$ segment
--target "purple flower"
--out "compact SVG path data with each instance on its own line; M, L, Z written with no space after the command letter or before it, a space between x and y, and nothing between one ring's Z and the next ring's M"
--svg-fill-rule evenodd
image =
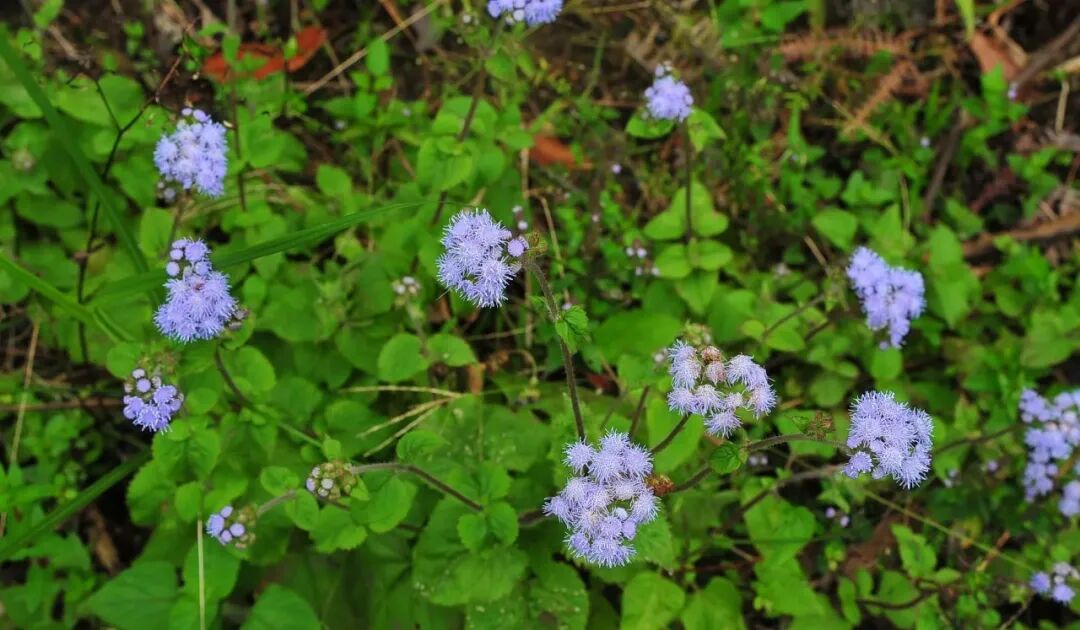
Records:
M694 101L688 86L674 77L669 66L661 65L656 70L654 83L645 92L647 109L652 117L659 120L667 120L684 121L690 115Z
M214 270L208 258L209 248L202 242L182 239L173 243L166 271L172 277L165 284L168 294L166 302L160 306L155 315L155 322L162 334L186 343L195 340L211 339L220 334L238 312L236 301L231 295L227 276Z
M1080 573L1071 565L1065 562L1056 562L1052 568L1051 575L1043 571L1034 573L1029 580L1029 585L1035 593L1048 597L1059 603L1066 605L1070 604L1075 595L1074 589L1068 585L1068 581L1074 581L1080 578Z
M253 542L255 537L252 531L256 516L255 512L250 506L237 510L231 505L227 505L207 519L205 530L207 534L223 545L231 544L241 550Z
M765 416L776 406L777 398L765 370L748 356L738 355L725 362L719 349L708 345L700 350L678 339L666 352L670 361L669 372L672 377L673 390L668 395L669 409L684 415L691 414L704 416L707 430L714 435L728 436L742 424L735 412L744 408L758 418Z
M570 529L566 541L572 555L601 566L611 567L625 565L635 553L629 544L636 535L638 526L654 519L659 509L657 499L645 482L646 476L652 472L652 457L648 451L632 443L625 433L610 432L601 438L598 450L583 442L570 443L564 450L566 464L577 473L585 475L570 478L561 492L544 503L544 514L556 517Z
M489 0L487 7L490 15L494 18L504 17L508 22L513 23L523 21L531 27L554 22L563 7L563 0Z
M177 182L186 190L194 188L203 194L213 197L220 197L224 191L224 180L227 170L227 143L225 126L215 122L203 111L186 108L181 112L184 119L179 122L175 131L162 137L154 150L154 162L165 181Z
M1019 409L1022 420L1030 425L1023 439L1029 450L1023 479L1027 500L1032 501L1053 491L1060 472L1059 464L1069 461L1080 442L1080 390L1058 394L1053 400L1047 400L1032 390L1026 390L1021 394ZM1074 478L1063 486L1058 508L1063 515L1070 517L1080 513L1080 481ZM1074 470L1067 473L1074 475L1078 471Z
M854 479L868 470L876 480L889 475L906 489L916 486L925 478L930 466L930 453L932 446L932 419L924 412L895 401L892 393L869 392L864 394L855 401L852 408L852 421L847 446L855 451L844 472Z
M889 266L879 255L867 248L861 247L854 252L847 270L847 274L866 314L868 327L874 331L889 329L889 343L882 342L883 347L899 347L910 329L910 322L921 314L925 308L924 293L924 283L921 273Z
M130 379L125 385L125 391L123 415L139 428L156 432L168 429L172 417L181 408L184 397L175 386L163 384L159 376L148 376L145 370L138 368L133 371Z
M506 300L505 291L511 279L520 269L520 264L512 262L506 258L507 245L512 233L491 217L487 210L479 209L473 212L463 211L454 216L446 227L442 243L447 251L437 260L439 281L447 288L458 291L464 298L479 307L493 307L501 305Z

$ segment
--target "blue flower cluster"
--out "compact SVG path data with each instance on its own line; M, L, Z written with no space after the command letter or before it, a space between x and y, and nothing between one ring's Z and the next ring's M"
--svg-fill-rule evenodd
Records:
M1030 587L1038 594L1049 597L1056 602L1067 605L1071 602L1075 595L1074 589L1067 585L1067 581L1080 579L1080 572L1066 562L1059 562L1054 564L1052 571L1053 575L1041 571L1033 574L1029 582Z
M231 295L227 276L214 270L209 260L209 249L202 241L181 239L173 243L166 269L171 278L165 285L168 293L166 302L160 306L155 315L155 323L163 334L183 342L213 338L220 334L237 312L237 303Z
M125 390L123 415L141 429L157 432L168 429L172 417L181 408L184 397L175 386L163 384L157 375L150 376L144 368L137 368L131 372L130 380L123 385Z
M1019 407L1022 421L1032 425L1025 434L1025 442L1030 450L1024 476L1024 483L1027 499L1031 501L1052 491L1056 479L1061 473L1058 463L1069 461L1080 441L1080 389L1059 394L1050 402L1031 389L1022 392ZM1080 481L1073 480L1064 486L1059 506L1061 513L1070 517L1080 512ZM1080 474L1080 464L1071 472Z
M232 505L227 505L207 519L205 532L223 545L231 544L242 549L254 541L254 535L251 529L255 519L255 513L250 507L239 510L235 510Z
M505 17L509 22L514 23L523 21L530 26L537 26L554 22L563 8L563 0L489 0L487 7L490 15L494 18Z
M667 352L670 363L669 372L672 377L673 389L668 396L669 409L685 415L697 414L704 417L707 430L712 434L726 437L742 425L736 413L739 408L749 411L756 419L766 415L776 406L777 398L765 370L748 356L738 355L726 361L718 347L707 346L699 350L679 339Z
M165 181L176 182L186 190L194 188L206 196L219 197L224 193L224 180L227 170L227 143L225 126L213 121L205 112L197 109L185 108L181 113L184 119L179 122L176 131L159 139L154 152L154 162Z
M647 109L652 117L659 120L665 120L684 121L690 115L694 101L688 86L674 77L670 66L661 65L656 68L654 82L645 92Z
M855 451L846 467L844 472L854 479L869 471L876 480L889 475L902 486L909 489L920 484L929 472L933 425L930 416L924 412L895 401L893 393L867 392L857 399L852 408L850 429L847 446Z
M847 270L847 274L866 314L868 327L875 332L888 327L889 343L882 342L882 347L898 347L910 329L910 322L921 314L925 308L923 276L918 272L890 266L878 254L867 248L861 247L854 252Z
M442 241L446 251L437 261L438 277L441 283L448 288L456 291L467 300L479 307L493 307L501 305L506 299L505 291L510 281L522 266L506 257L508 253L512 258L523 256L528 244L521 238L511 240L512 233L499 222L493 219L485 208L470 212L466 210L455 215L447 226Z
M547 500L543 508L545 514L555 516L571 529L567 543L573 555L602 566L611 567L625 565L634 556L634 549L627 543L633 540L639 526L653 520L659 512L658 500L645 481L653 466L651 454L643 448L633 444L626 433L610 432L600 439L600 448L596 449L584 442L572 443L565 448L565 463L576 473L558 495Z

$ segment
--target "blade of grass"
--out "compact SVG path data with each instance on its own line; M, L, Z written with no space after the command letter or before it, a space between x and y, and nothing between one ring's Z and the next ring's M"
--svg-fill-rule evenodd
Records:
M15 552L29 545L40 536L54 529L112 487L132 473L150 459L151 451L147 449L115 467L79 493L75 498L52 511L42 520L24 531L8 535L0 545L0 563L7 562Z
M71 158L78 172L104 211L111 223L122 248L131 259L137 271L142 272L147 271L149 267L139 248L133 235L124 222L120 212L114 205L114 201L92 165L75 141L76 137L65 118L54 108L43 90L37 83L12 45L11 36L6 26L0 23L0 57L20 82L28 94L38 107L54 132L58 141Z
M75 318L87 325L99 327L113 342L130 339L125 331L120 330L99 318L95 312L83 305L78 304L74 299L30 271L11 258L5 252L0 252L0 268L11 274L16 280L21 282L40 295L51 301Z
M339 218L235 251L213 256L212 261L217 268L223 269L252 261L259 258L321 241L349 228L381 215L397 210L413 207L418 207L430 201L426 200L391 204L378 208L354 212ZM167 280L164 271L151 271L146 273L138 274L102 288L91 301L91 305L102 305L114 303L141 292L152 286L161 286Z

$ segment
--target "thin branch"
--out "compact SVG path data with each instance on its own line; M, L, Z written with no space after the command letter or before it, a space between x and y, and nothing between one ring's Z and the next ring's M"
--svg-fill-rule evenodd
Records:
M710 464L706 464L701 468L695 474L685 481L674 486L667 494L671 494L683 491L692 488L705 479L712 470Z
M652 448L652 453L654 456L666 448L684 428L690 418L690 414L684 414L676 425L666 437L658 444Z
M849 450L846 445L835 441L819 438L805 434L800 433L798 434L787 434L774 436L750 443L744 447L747 453L764 450L780 444L796 441L806 441L824 444L839 449L844 452L848 452Z
M484 510L483 506L469 498L460 492L417 467L412 465L392 462L378 463L355 465L351 468L355 474L359 475L369 471L380 470L392 470L414 474L446 494L455 498L473 510L479 512Z
M577 431L578 438L586 441L586 431L581 411L572 358L568 346L556 330L556 337L560 346L564 365L564 369ZM545 298L551 322L556 325L558 321L558 307L545 275L533 259L526 257L525 264L536 278Z
M642 393L637 406L632 417L628 435L632 438L635 434L639 426L643 413L645 403L650 391L650 386L645 386L642 391Z

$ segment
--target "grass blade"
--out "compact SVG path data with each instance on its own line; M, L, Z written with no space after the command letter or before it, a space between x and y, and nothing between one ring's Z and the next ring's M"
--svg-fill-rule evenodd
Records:
M318 242L373 218L397 210L424 205L430 201L415 201L391 204L378 208L354 212L330 221L241 249L212 257L212 263L221 270L266 256ZM108 285L96 293L91 303L98 306L115 303L153 287L160 287L167 279L164 271L151 271L129 277L120 282Z
M51 531L112 487L132 473L150 459L151 451L147 449L118 465L79 493L75 498L52 511L41 521L21 533L7 536L0 545L0 563L7 562L15 552L29 545L40 536Z
M30 271L11 258L5 252L0 252L0 268L8 272L17 280L28 286L35 292L56 304L72 316L87 325L99 328L114 342L128 338L125 333L107 325L98 318L93 311L85 306L81 305L72 298Z
M46 120L55 133L58 141L71 158L78 172L103 210L111 223L122 248L132 260L137 271L143 272L149 269L146 261L139 248L133 235L124 223L120 212L115 206L98 174L75 141L75 136L67 121L53 106L42 89L35 81L11 43L11 37L6 25L0 24L0 57L13 73L41 111Z

